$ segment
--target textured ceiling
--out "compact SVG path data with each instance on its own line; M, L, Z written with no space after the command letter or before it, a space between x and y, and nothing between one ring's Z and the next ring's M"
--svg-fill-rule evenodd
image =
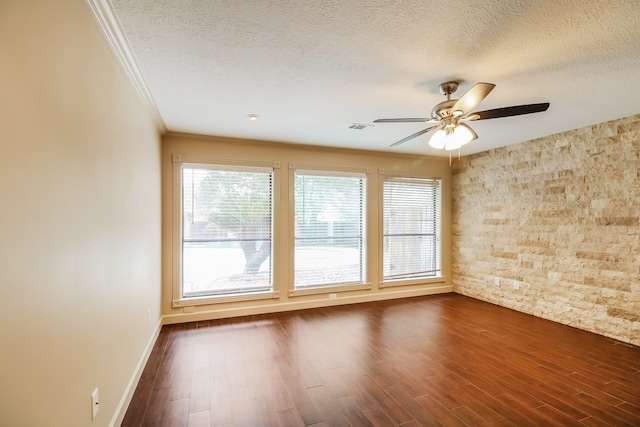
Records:
M433 105L446 99L437 91L438 83L454 79L461 83L455 99L477 81L496 83L496 87L476 110L550 101L548 112L470 123L480 137L462 149L462 154L469 154L640 113L640 2L636 0L587 1L581 0L468 0L464 1L374 0L110 0L166 127L171 131L340 147L445 156L449 153L427 147L428 134L391 149L390 144L427 126L419 123L379 124L359 130L348 129L352 123L371 124L376 118L429 117ZM259 114L260 120L248 121L247 114Z

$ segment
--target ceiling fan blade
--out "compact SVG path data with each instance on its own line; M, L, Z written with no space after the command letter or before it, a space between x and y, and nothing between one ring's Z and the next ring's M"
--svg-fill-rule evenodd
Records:
M460 116L465 114L477 106L493 89L496 85L489 83L483 83L481 82L476 84L464 93L451 108L452 114Z
M506 107L488 110L472 113L465 119L472 120L482 120L506 117L522 115L546 111L550 105L549 103L539 103L537 104L530 104Z
M402 139L392 144L390 147L393 147L399 145L412 139L428 132L438 127L438 125L437 125L422 130Z
M391 119L379 119L372 121L375 123L398 123L419 122L425 122L432 121L435 119L429 118L395 118Z

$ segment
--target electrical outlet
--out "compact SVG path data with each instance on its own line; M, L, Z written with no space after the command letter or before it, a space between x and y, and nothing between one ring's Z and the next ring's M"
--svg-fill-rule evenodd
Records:
M514 280L513 285L514 290L519 290L520 288L520 282L516 280Z
M335 299L337 298L337 294L336 293L332 293L330 294L329 295L329 299Z
M500 285L500 281L499 277L496 276L494 279L494 284L495 286L499 286Z
M151 310L152 309L148 308L147 313L147 320L148 324L150 324L151 318Z
M98 389L97 387L91 395L92 418L92 420L95 419L98 413L99 409L99 394Z

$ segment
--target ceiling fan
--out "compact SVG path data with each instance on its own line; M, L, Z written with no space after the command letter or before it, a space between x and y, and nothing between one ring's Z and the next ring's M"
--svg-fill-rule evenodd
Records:
M410 118L376 119L373 123L435 122L435 125L422 130L400 140L391 145L393 147L401 144L432 130L437 129L428 144L436 149L454 150L478 138L477 134L464 122L515 116L546 111L549 107L550 103L527 104L500 108L470 113L493 89L496 85L489 83L477 83L463 94L459 99L451 99L451 94L457 90L459 82L449 81L439 85L440 93L447 96L447 100L434 105L430 118Z

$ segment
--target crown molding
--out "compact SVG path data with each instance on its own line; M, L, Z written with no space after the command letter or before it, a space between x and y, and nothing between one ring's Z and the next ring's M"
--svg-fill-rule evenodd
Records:
M110 0L86 0L97 20L112 50L146 106L151 113L155 122L162 133L166 133L167 129L154 100L148 88L143 75L117 18Z

